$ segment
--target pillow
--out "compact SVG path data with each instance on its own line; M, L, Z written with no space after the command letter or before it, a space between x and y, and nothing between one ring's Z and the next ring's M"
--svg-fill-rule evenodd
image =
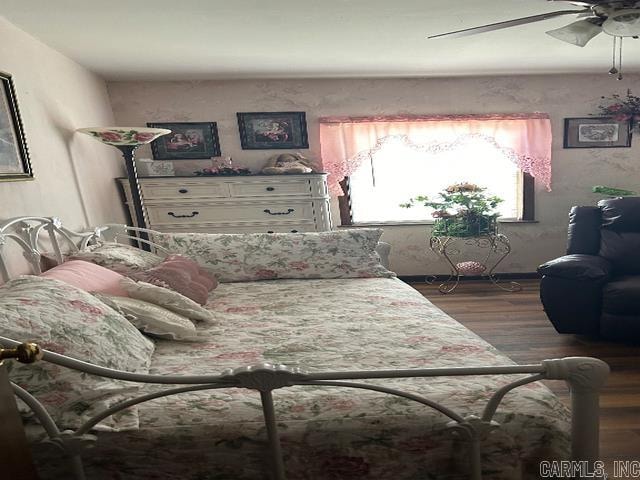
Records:
M213 322L213 315L199 304L179 293L166 288L150 284L142 281L136 282L128 278L121 279L121 287L128 293L129 297L151 303L164 308L195 321Z
M158 265L143 272L131 274L131 277L151 284L171 289L181 294L202 305L207 303L209 292L217 286L217 281L214 276L199 267L197 263L192 260L180 255L171 255L166 258Z
M95 296L109 306L123 315L137 328L145 333L162 338L173 340L197 340L197 334L195 326L188 318L151 303L136 299L102 294L96 294Z
M119 285L123 275L96 264L80 260L70 260L49 270L39 275L42 277L56 279L74 286L88 292L97 292L121 296L128 296L127 292Z
M56 279L37 276L23 276L8 282L0 288L0 330L3 336L19 341L34 341L44 348L80 360L105 367L133 372L148 373L154 344L146 338L124 317L86 292ZM27 366L10 360L8 364L10 379L34 395L47 409L62 429L76 428L96 414L121 400L134 396L139 387L132 383L98 377L42 361ZM101 421L95 429L111 431L134 429L138 427L137 410L129 409Z
M382 233L382 229L345 229L334 231L311 233L235 234L173 233L158 233L153 235L155 242L173 252L184 254L195 260L214 274L222 282L230 282L285 278L294 279L325 278L392 277L396 275L380 264L380 259L375 250Z
M162 261L162 257L152 253L128 245L116 243L101 243L99 244L90 246L85 250L71 254L68 259L83 260L97 264L127 276L133 272L138 272L155 266Z

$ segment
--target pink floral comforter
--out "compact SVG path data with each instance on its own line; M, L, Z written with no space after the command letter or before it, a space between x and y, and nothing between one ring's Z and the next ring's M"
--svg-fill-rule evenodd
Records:
M512 364L509 359L427 301L416 291L397 279L370 278L366 279L288 280L221 284L212 294L207 307L218 317L218 325L203 328L204 343L158 341L151 372L161 374L208 374L260 362L284 363L315 371ZM401 398L366 391L321 387L292 387L274 392L289 479L468 479L468 446L444 427L448 419L428 408ZM128 432L100 433L96 448L86 457L87 479L118 479L220 480L269 478L265 468L265 431L257 392L229 389L160 399L140 406L140 430ZM568 457L568 411L546 387L533 383L508 394L496 419L503 425L483 440L484 479L536 478L539 460ZM462 414L479 414L491 393L514 376L385 380L373 382L420 394L440 402ZM47 462L45 478L65 478L52 461Z

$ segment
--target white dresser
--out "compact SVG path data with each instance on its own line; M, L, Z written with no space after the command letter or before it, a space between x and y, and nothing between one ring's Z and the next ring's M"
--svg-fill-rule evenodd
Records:
M330 230L332 226L330 213L326 174L306 174L302 175L262 175L219 177L143 177L139 179L148 229L166 232L249 233L256 232L274 233L279 232L309 232ZM118 179L131 216L134 220L128 179Z

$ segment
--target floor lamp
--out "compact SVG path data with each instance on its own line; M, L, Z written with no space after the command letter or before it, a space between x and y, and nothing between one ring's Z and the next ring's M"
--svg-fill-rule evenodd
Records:
M136 169L134 152L140 146L146 144L163 135L170 134L172 130L156 128L136 127L90 127L76 130L108 145L114 146L120 150L124 159L128 177L136 223L139 228L146 228L146 222L144 212L143 203ZM149 240L146 232L139 232L138 237L142 240ZM149 244L144 242L139 242L144 250L150 250Z

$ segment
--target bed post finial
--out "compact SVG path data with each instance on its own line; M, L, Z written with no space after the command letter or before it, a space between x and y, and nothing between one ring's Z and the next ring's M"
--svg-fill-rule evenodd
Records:
M565 379L570 386L572 410L572 460L589 462L589 471L593 472L595 468L595 462L599 461L599 392L606 383L610 370L608 364L598 359L585 357L569 357L561 359L544 360L541 364L545 367L547 379Z
M542 361L548 379L564 379L571 385L572 389L579 389L599 391L605 384L609 375L610 369L607 363L599 359L588 357L566 357L561 359L551 359Z

